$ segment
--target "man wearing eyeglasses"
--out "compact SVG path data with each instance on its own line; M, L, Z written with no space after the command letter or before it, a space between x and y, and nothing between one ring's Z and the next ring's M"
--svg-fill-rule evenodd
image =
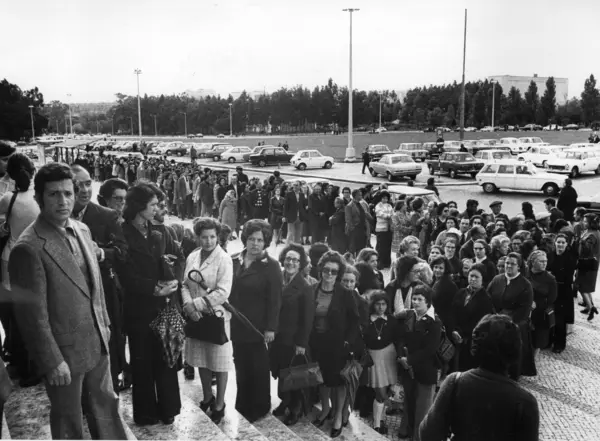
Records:
M76 183L76 195L72 218L82 222L88 226L96 246L95 250L99 265L105 295L107 310L111 324L112 333L109 343L109 351L111 372L115 393L119 392L118 377L123 369L125 362L125 344L122 332L122 294L115 270L119 263L125 260L127 245L120 225L118 212L92 202L92 180L86 169L79 165L74 165L71 167Z

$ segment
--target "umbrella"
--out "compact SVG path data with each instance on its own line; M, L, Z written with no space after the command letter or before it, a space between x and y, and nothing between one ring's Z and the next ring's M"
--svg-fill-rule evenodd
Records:
M228 311L238 320L251 331L255 333L263 339L264 339L263 333L254 326L248 318L229 303L226 301L222 303L223 308ZM204 278L202 274L199 270L193 269L188 272L188 278L194 282L199 284L204 290L208 291L208 287L205 282Z
M341 375L344 380L346 384L347 397L348 397L350 403L354 402L357 389L358 389L360 377L363 371L363 367L360 363L352 357L346 364L342 370Z
M171 304L167 297L167 305L165 309L161 310L157 317L150 323L150 327L159 338L161 342L163 351L163 358L170 368L175 366L183 350L185 339L184 327L185 321L175 306Z

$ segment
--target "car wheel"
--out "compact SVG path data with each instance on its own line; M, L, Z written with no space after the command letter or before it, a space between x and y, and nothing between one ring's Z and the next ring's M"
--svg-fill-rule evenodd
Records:
M392 182L394 179L394 178L390 172L388 171L386 174L388 181Z
M327 161L324 166L325 169L331 169L332 165L333 164L329 161Z
M600 164L596 170L595 169L595 174L598 175L600 175Z
M169 150L168 150L164 153L168 156L172 155L171 154L171 151Z
M261 167L265 167L266 165L266 161L264 160L260 160L258 163L259 166Z
M219 159L219 157L217 156L213 156L212 159L214 162L218 161Z
M377 176L377 172L374 172L376 171L372 168L369 169L369 170L372 176L375 177Z
M300 163L297 168L302 171L306 170L307 167L306 164L302 163Z
M415 179L416 181L417 175L410 175L409 178L410 179L414 181Z
M228 160L229 163L235 163L236 161L234 157L230 157Z
M457 174L455 170L450 168L449 173L450 178L455 179L457 178Z
M200 158L204 158L207 156L203 153L200 153Z
M571 171L569 175L570 178L575 178L579 175L579 171L577 167L574 167Z
M434 169L432 165L428 165L430 166L428 167L430 175L434 175L435 174Z
M545 195L551 197L557 195L559 190L557 185L556 187L556 184L546 184L543 189L544 196Z
M497 190L497 188L494 184L490 183L486 183L482 186L485 193L490 193L488 194L495 193Z

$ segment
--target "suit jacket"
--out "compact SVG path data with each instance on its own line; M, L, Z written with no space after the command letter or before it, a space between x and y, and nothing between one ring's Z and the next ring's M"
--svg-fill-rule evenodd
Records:
M345 210L346 234L349 234L357 227L360 222L360 212L356 201L353 201L346 205ZM370 237L371 231L371 223L373 219L366 201L362 200L359 203L361 204L365 212L366 232L367 237Z
M14 296L13 301L15 314L27 348L41 375L45 375L65 360L72 373L84 373L92 369L98 362L102 354L107 354L110 335L109 323L99 266L95 255L89 228L81 222L69 220L77 238L89 270L89 287L63 235L40 215L35 222L25 229L11 253L9 263L10 280Z
M307 348L310 334L313 324L316 307L315 301L311 287L301 273L298 273L282 291L282 297L281 308L279 316L279 331L276 338L276 342L286 345L294 345Z
M491 297L495 310L499 314L505 314L511 317L514 323L519 324L526 323L529 319L531 311L533 299L533 290L529 281L521 274L508 284L506 276L502 274L494 277L487 290Z
M306 221L308 217L306 210L307 202L304 193L300 192L297 199L293 190L290 191L286 192L284 204L284 209L283 214L286 219L287 223L292 223L296 221L299 213L299 221Z

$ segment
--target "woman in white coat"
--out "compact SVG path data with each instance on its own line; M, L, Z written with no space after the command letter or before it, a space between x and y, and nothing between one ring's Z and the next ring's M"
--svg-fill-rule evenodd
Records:
M233 276L233 265L231 257L219 246L219 238L221 231L221 224L213 218L199 218L193 227L200 247L191 253L187 259L182 288L183 309L186 316L193 321L199 320L203 314L208 313L207 301L218 316L224 316L226 333L229 339L231 314L223 308L222 304L227 301L231 291ZM204 412L209 413L212 419L217 425L223 417L225 408L224 398L228 379L228 372L234 370L232 345L230 340L222 346L187 337L185 347L185 360L190 366L198 368L204 395L200 407ZM213 397L211 385L213 374L216 373L217 387L217 395ZM194 270L200 272L201 276L197 273L189 274Z

